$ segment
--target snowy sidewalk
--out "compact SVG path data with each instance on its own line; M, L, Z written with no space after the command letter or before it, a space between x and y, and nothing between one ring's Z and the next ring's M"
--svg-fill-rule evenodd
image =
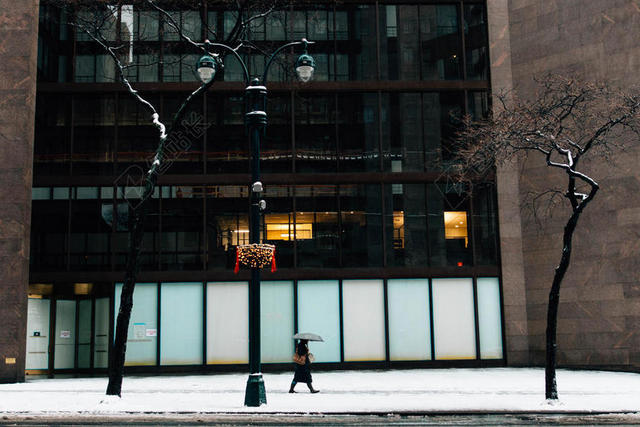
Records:
M241 413L322 414L493 413L525 412L542 413L573 413L640 412L640 374L596 371L558 371L559 402L550 406L544 399L544 369L491 368L487 369L428 369L414 370L313 372L314 386L322 392L311 395L304 384L298 384L295 394L288 394L292 373L264 374L268 404L257 408L243 407L246 374L220 374L184 376L130 376L123 379L122 398L105 397L107 378L32 379L20 384L0 384L0 415L15 414L84 415L149 414L236 414Z

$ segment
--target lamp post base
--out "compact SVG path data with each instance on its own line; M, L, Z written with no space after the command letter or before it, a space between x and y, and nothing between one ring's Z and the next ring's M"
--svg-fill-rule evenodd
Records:
M262 374L257 374L250 374L247 382L245 394L245 399L244 406L257 407L267 403L266 398L266 394Z

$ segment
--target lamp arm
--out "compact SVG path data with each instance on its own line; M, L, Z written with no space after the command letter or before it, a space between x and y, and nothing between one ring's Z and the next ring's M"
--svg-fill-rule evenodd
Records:
M270 66L277 55L283 50L288 47L299 45L304 45L305 49L307 45L314 44L315 42L307 40L303 38L301 41L297 41L288 43L280 47L270 55L270 56L265 67L261 83L266 86L267 74Z
M207 40L204 43L205 46L217 47L222 48L233 54L239 62L242 68L245 80L246 85L249 86L250 84L250 79L248 70L246 65L236 50L224 44L211 42Z

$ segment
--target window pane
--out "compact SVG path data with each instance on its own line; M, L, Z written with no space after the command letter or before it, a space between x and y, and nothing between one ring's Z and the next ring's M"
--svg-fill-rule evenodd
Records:
M455 134L459 128L460 122L464 109L464 94L461 92L442 92L438 93L426 93L422 95L423 109L422 115L426 155L426 164L427 170L435 171L444 169L450 165L455 153L455 146L454 142Z
M480 345L480 355L482 359L501 359L503 356L500 299L499 279L494 277L477 278L478 317Z
M208 269L226 268L230 270L234 268L237 244L249 244L248 205L248 186L208 186L203 188L207 196L207 246L208 250L207 259ZM281 259L281 255L277 248L276 258L279 263Z
M125 366L156 365L157 333L157 301L158 299L156 283L137 283L134 288L133 303L127 337ZM122 283L116 283L114 299L114 314L119 312L122 289ZM117 324L117 314L114 318L114 328Z
M293 281L263 281L260 285L260 306L261 336L260 340L261 346L261 363L290 362L294 349L292 336L294 332L293 291Z
M475 326L472 279L461 278L463 279L433 279L432 283L434 330L435 360L467 359L475 359L476 355L475 346Z
M472 254L470 237L469 210L469 199L465 188L460 184L428 184L429 240L432 266L455 266L460 267L472 265Z
M461 38L459 28L458 9L456 5L419 5L420 22L421 56L422 62L421 71L423 80L450 79L461 79Z
M134 31L135 39L147 41L157 41L159 33L159 17L158 12L152 11L136 11L135 13L139 19L134 19Z
M206 134L207 168L208 173L249 173L249 146L244 127L244 103L242 97L228 97L207 95L207 123L208 129Z
M467 79L486 80L488 68L487 47L487 24L485 16L485 6L479 5L464 5L466 61L466 65Z
M78 343L77 368L84 369L91 368L90 364L91 360L91 326L92 322L91 303L91 299L78 300L77 307L78 305Z
M310 349L316 358L316 362L340 362L340 323L339 300L339 285L337 280L319 280L315 281L298 281L298 332L311 332L319 334L325 341L316 345L312 344Z
M345 172L380 171L379 143L378 138L379 134L378 95L374 93L363 93L365 94L342 95L338 96L337 114L336 119L338 123L339 170Z
M344 280L343 285L343 324L344 346L344 361L368 361L385 359L385 331L383 285L382 280Z
M418 6L388 5L381 9L380 15L381 61L381 71L382 79L397 80L419 80L420 69L419 65L418 46L419 40L417 36L419 19L418 12Z
M285 40L285 13L282 11L275 11L267 16L266 21L266 36L267 40Z
M354 55L354 59L356 70L355 80L370 80L378 78L377 65L376 20L376 5L359 5L353 12L355 28L354 29L354 43L356 51Z
M266 186L264 195L267 202L269 214L264 214L265 232L265 243L276 244L276 260L278 268L288 268L293 267L293 259L295 234L294 229L293 198L293 187L283 186ZM297 231L302 232L304 225L297 225Z
M95 308L94 353L94 368L108 368L108 363L109 339L108 340L109 328L109 298L96 298Z
M163 200L162 231L161 251L162 249L162 269L175 270L196 270L202 268L203 231L203 202L198 187L184 186L175 186L176 193L171 199Z
M201 364L203 355L203 288L201 283L161 283L161 351L160 361L161 365L176 365Z
M184 35L188 37L192 40L198 42L202 40L202 35L201 31L202 23L199 11L182 11L182 31Z
M75 327L76 315L76 300L56 300L55 326L54 337L55 342L54 353L54 369L73 369L75 366L75 355L76 333Z
M383 142L384 164L385 171L397 172L424 171L425 165L424 135L422 127L423 111L422 95L418 93L392 93L382 95L382 104L384 113L389 119L383 123Z
M342 267L374 267L381 266L383 253L382 240L381 193L381 186L376 184L366 185L340 185L340 198L342 222Z
M425 198L425 186L421 184L386 184L385 189L385 201L386 205L385 228L387 247L387 265L392 266L424 266L428 264L427 240L427 222Z
M298 254L298 267L338 267L338 238L337 187L332 185L322 186L296 186L296 216L295 235Z
M27 336L25 369L48 369L49 340L50 306L50 299L28 298Z
M473 201L474 205L474 212L473 221L475 244L476 249L475 254L477 259L474 261L476 265L498 265L498 244L497 239L498 233L497 214L497 210L495 194L496 188L494 184L481 184L474 187Z
M292 171L292 151L291 104L291 100L289 95L285 96L269 96L267 103L267 111L269 123L266 130L261 155L261 165L262 171L266 173L273 172L280 173Z
M95 57L92 55L76 55L75 76L75 82L91 82L95 81Z
M326 96L318 96L296 97L296 107L295 128L296 142L296 172L335 172L337 168L337 152L335 122L335 97Z
M248 282L212 282L207 284L207 364L231 364L248 363Z
M429 298L428 279L394 279L388 281L389 340L390 354L391 360L431 360L429 306Z

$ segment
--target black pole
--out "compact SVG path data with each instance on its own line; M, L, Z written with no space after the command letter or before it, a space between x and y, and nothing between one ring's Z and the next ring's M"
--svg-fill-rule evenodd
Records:
M250 186L250 244L260 244L260 218L261 210L260 203L263 190L260 180L260 147L267 123L266 106L266 87L259 85L259 79L253 79L245 92L245 99L247 112L245 116L251 150L251 170L252 180ZM250 371L245 394L245 406L259 406L266 403L266 395L261 370L260 337L260 267L253 267L251 273L251 280L249 286L249 365Z

